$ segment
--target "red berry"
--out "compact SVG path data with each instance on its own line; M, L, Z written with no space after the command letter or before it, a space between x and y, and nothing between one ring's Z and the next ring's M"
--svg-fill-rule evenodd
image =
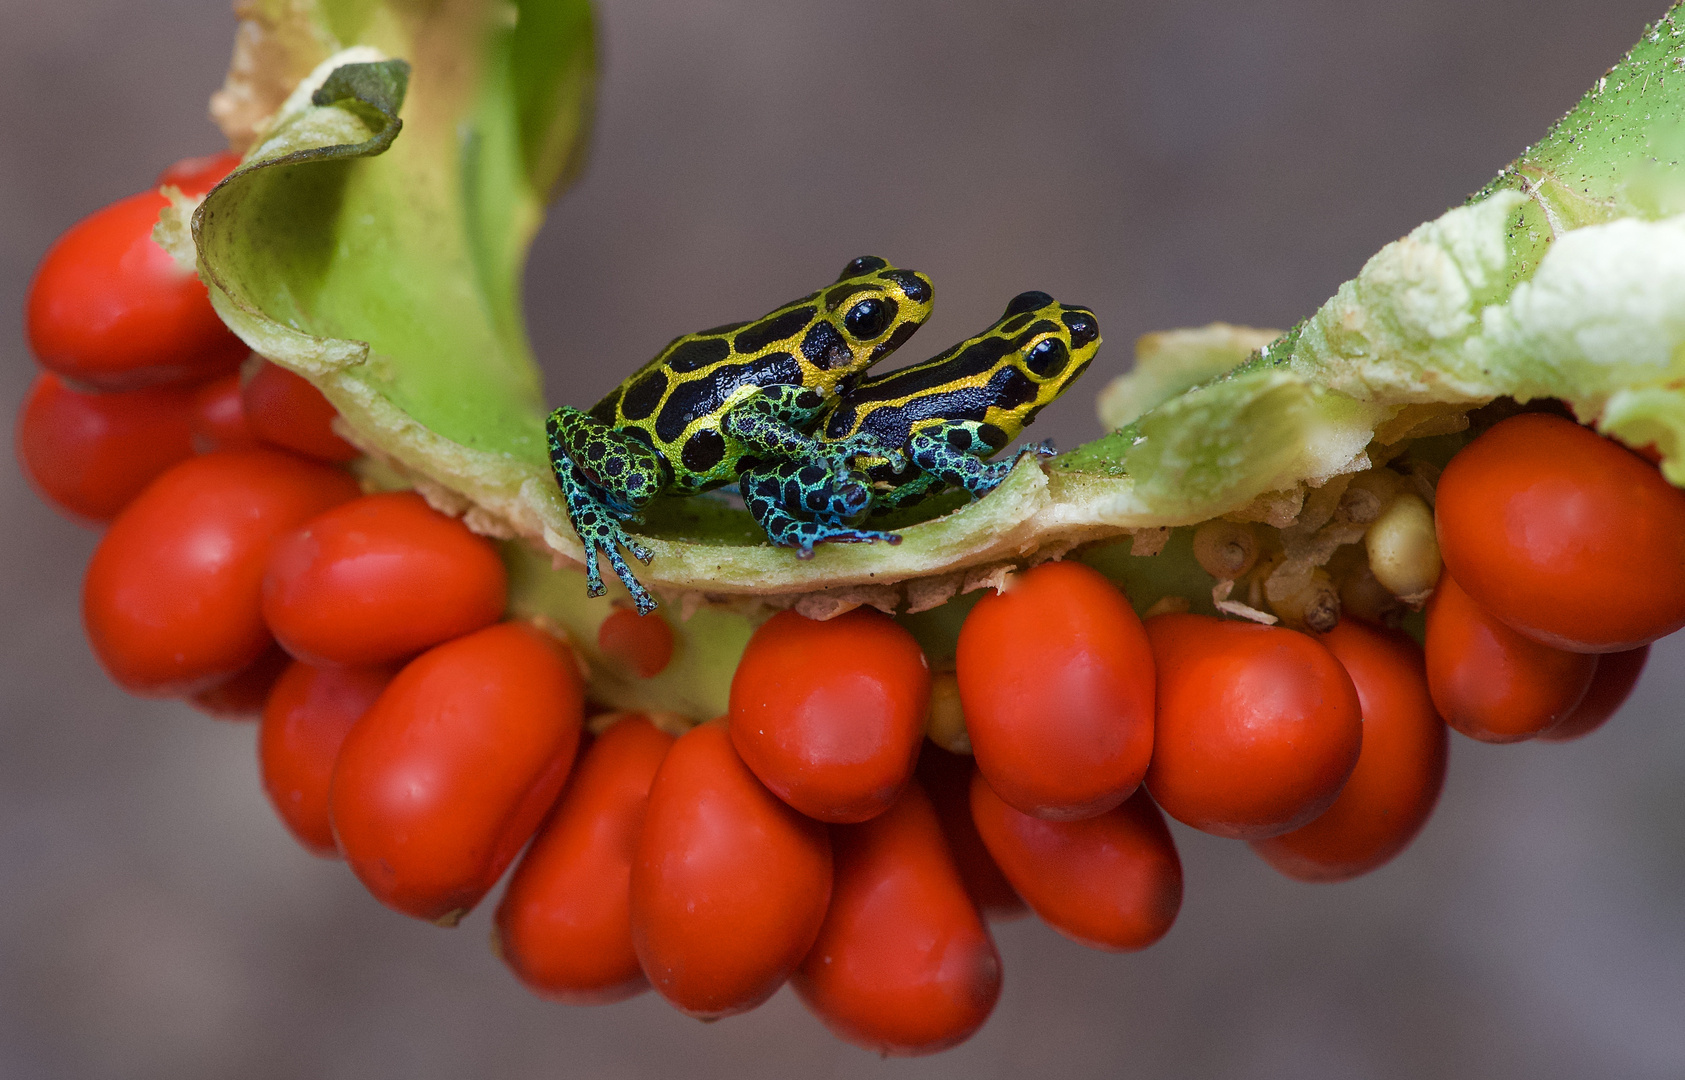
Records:
M241 396L240 377L237 372L205 382L194 391L191 421L194 448L201 453L221 449L253 448L261 444L247 423Z
M241 396L248 428L265 442L311 457L330 462L350 461L361 453L332 430L331 422L338 413L318 389L301 376L266 360L241 386Z
M1015 577L1005 592L984 595L964 621L957 646L957 671L962 705L978 768L1004 800L1024 812L1053 820L1072 820L1097 815L1124 801L1142 780L1153 750L1154 665L1142 624L1121 592L1097 571L1074 561L1041 564Z
M772 996L809 952L824 919L832 890L832 853L825 826L795 811L767 790L737 756L724 723L714 722L694 728L674 743L653 782L631 874L632 933L636 955L655 989L682 1011L699 1018L716 1018L749 1011Z
M968 893L981 912L993 921L1008 921L1028 914L1028 907L1009 883L989 852L977 830L971 810L970 789L976 771L972 757L951 753L928 742L921 749L916 776L931 800L942 826L948 847Z
M664 671L672 658L674 643L672 630L659 614L640 615L630 609L617 609L609 614L598 629L598 648L606 658L628 669L639 678L651 678Z
M1558 649L1599 653L1631 650L1685 626L1685 495L1639 456L1562 417L1534 413L1512 417L1496 425L1460 451L1447 466L1438 485L1435 518L1444 563L1461 587L1486 611L1529 638Z
M1359 700L1351 679L1330 652L1310 636L1291 630L1188 614L1166 614L1147 621L1158 673L1158 712L1153 761L1145 782L1154 799L1170 816L1215 835L1251 839L1275 835L1305 825L1332 804L1357 763L1362 735Z
M234 369L248 355L248 348L220 322L195 271L178 267L173 258L152 239L152 229L168 200L154 190L114 203L72 226L46 253L32 282L27 304L27 332L32 351L43 366L81 385L108 390L127 390L156 384L197 382Z
M1600 728L1624 703L1635 686L1648 658L1650 646L1645 646L1624 652L1600 654L1590 686L1581 701L1567 717L1535 737L1544 742L1563 742L1581 738Z
M291 659L279 648L272 646L256 660L226 680L190 696L188 700L198 710L218 719L233 721L255 720L260 716L270 693Z
M1421 647L1404 635L1346 618L1320 639L1350 675L1361 703L1363 722L1362 749L1355 769L1334 804L1310 823L1280 836L1252 841L1252 848L1283 874L1304 881L1342 881L1367 873L1390 861L1412 841L1436 806L1446 771L1448 751L1447 731L1430 698Z
M156 182L158 186L175 185L187 196L198 196L207 192L237 167L241 157L229 150L212 154L180 160L165 169L158 177Z
M508 576L495 548L456 519L435 511L417 494L405 492L365 496L323 513L276 540L263 581L263 615L274 635L292 655L311 662L362 665L398 660L496 622L504 609Z
M17 431L17 451L20 463L43 497L72 517L96 523L111 520L164 470L192 455L191 427L192 391L168 386L113 393L87 393L70 388L56 374L44 373L37 378L20 414Z
M1446 571L1427 607L1425 649L1428 682L1435 708L1450 726L1468 737L1487 742L1506 743L1530 739L1567 718L1586 694L1597 666L1596 656L1557 649L1526 637L1481 608Z
M340 470L270 450L219 451L183 461L160 476L116 518L96 549L84 582L82 614L94 651L115 681L132 692L165 696L191 694L222 682L260 657L273 641L259 610L263 571L276 537L358 493L356 480Z
M572 652L556 639L524 623L502 623L436 647L407 664L345 738L334 767L329 799L333 830L348 864L375 897L401 913L452 926L485 895L530 839L563 786L580 740L584 691Z
M282 673L263 708L258 747L263 787L283 823L308 851L327 858L338 854L329 816L329 787L338 752L353 725L369 710L396 673L391 667L316 667L293 660Z
M601 1004L625 999L649 988L633 948L630 905L631 869L653 778L675 740L634 713L615 721L584 753L556 807L515 870L496 914L496 942L503 958L527 987L549 998L575 1004Z
M980 775L971 785L971 805L978 830L998 864L1032 909L1053 928L1084 945L1114 951L1145 949L1166 934L1179 912L1183 890L1182 867L1164 818L1143 789L1105 814L1075 822L1047 821L1011 808Z
M961 883L931 804L917 783L909 783L891 808L868 822L834 828L835 886L819 937L791 981L802 1001L837 1035L864 1048L888 1055L907 1056L933 1053L962 1043L988 1019L1001 990L1001 962L992 938Z
M761 782L796 809L827 822L859 822L889 807L912 774L929 704L930 675L923 653L909 632L875 609L859 608L825 622L787 611L774 616L755 632L736 670L730 692L730 731L734 747Z

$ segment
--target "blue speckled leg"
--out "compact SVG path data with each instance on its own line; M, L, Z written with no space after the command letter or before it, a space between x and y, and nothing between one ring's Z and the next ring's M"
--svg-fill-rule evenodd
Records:
M753 456L765 459L783 459L821 464L839 477L851 471L851 460L857 453L888 459L897 467L905 460L899 449L884 447L876 438L863 435L831 443L822 443L811 434L827 401L815 392L798 386L782 385L763 389L728 412L722 419L721 429L746 445Z
M579 411L564 407L552 413L546 425L552 467L565 497L570 519L585 548L588 595L599 596L605 591L596 559L601 551L632 596L641 615L654 610L658 604L632 573L619 551L623 547L646 565L654 556L622 529L622 522L637 522L639 512L667 482L667 467L647 444L613 429Z
M897 545L901 539L897 534L856 529L844 523L866 510L871 496L870 489L854 475L838 484L827 470L817 465L789 462L743 470L739 482L746 506L774 544L798 548L798 557L811 558L814 544L825 542L884 542Z
M981 498L1001 483L1024 454L1031 453L1045 457L1054 454L1051 442L1025 445L1018 453L1000 461L988 462L982 459L994 451L976 435L973 424L961 423L919 432L909 441L908 455L912 462L942 483L965 488L975 498Z

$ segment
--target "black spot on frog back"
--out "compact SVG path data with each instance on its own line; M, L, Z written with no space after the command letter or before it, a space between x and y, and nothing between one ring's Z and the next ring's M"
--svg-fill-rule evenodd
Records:
M676 372L689 373L720 362L731 356L731 344L722 337L710 337L687 340L670 351L665 358L665 365Z
M628 420L640 421L652 414L660 403L668 385L667 373L660 369L655 369L642 376L627 389L621 404L622 415Z
M742 386L801 385L802 369L795 356L789 353L774 353L753 361L718 366L673 387L655 423L655 435L665 443L674 440L695 420L718 412L726 400Z
M817 313L813 306L803 306L754 323L737 334L733 342L734 347L739 353L750 354L757 353L774 343L789 338L803 330Z

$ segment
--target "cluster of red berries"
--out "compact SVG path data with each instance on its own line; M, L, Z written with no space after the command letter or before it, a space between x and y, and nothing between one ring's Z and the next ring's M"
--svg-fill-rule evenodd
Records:
M49 500L81 519L109 522L84 582L86 630L105 669L131 692L182 697L223 716L260 713L262 782L286 825L310 851L342 858L381 902L415 917L452 925L516 865L496 914L496 946L515 973L539 994L577 1003L616 1001L651 986L687 1014L710 1019L754 1009L785 983L840 1037L887 1054L927 1053L960 1043L986 1020L1000 992L1001 962L985 921L1033 911L1062 934L1103 950L1140 950L1166 934L1182 903L1182 869L1163 814L1215 835L1244 839L1275 868L1300 880L1343 880L1379 867L1408 845L1434 808L1447 766L1446 724L1483 741L1576 738L1604 722L1632 688L1650 641L1685 625L1685 497L1639 456L1557 415L1523 414L1494 425L1450 461L1437 490L1435 525L1446 568L1426 612L1426 652L1404 633L1347 616L1322 635L1171 611L1142 621L1112 582L1078 561L1040 564L978 600L938 673L903 624L866 608L821 623L784 611L758 628L735 671L728 717L674 733L635 713L593 716L571 647L539 626L503 620L508 580L495 547L411 493L361 494L327 402L309 384L270 364L237 373L246 351L217 321L201 284L150 240L163 196L148 192L81 221L46 255L29 300L30 339L44 368L18 428L23 465ZM601 625L598 648L643 677L661 672L675 648L666 622L618 610ZM934 701L956 697L972 759L929 744ZM222 158L175 167L160 180L200 194L233 165Z

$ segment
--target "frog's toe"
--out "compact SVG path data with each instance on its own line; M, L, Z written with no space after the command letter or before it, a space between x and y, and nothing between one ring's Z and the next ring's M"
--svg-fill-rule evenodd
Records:
M1027 444L1020 450L1020 454L1033 454L1039 457L1052 457L1058 455L1053 439L1049 438L1037 443Z

